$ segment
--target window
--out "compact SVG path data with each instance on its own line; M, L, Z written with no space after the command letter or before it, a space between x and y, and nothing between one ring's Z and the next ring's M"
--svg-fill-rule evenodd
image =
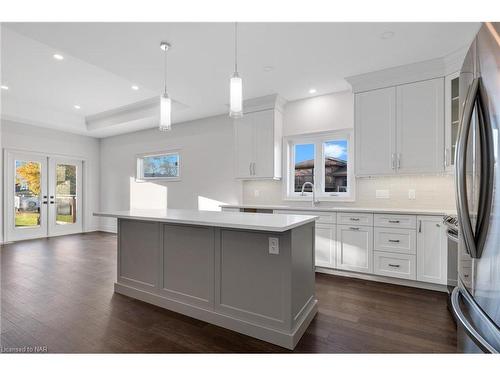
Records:
M170 151L172 152L167 152L139 155L137 158L137 180L180 180L180 155L178 151Z
M285 137L285 150L287 159L286 184L285 199L298 200L309 200L314 185L316 195L319 200L331 200L350 201L354 200L352 130L341 130L337 131ZM304 195L301 193L304 186Z

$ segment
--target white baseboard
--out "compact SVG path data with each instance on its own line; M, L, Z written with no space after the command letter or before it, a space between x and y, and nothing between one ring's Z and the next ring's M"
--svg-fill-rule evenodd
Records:
M390 277L374 275L334 269L330 269L321 267L316 267L316 272L321 273L366 280L386 283L399 285L412 287L443 292L447 292L447 286L445 285L436 284L418 281L401 279Z
M104 232L112 233L116 234L117 232L117 228L116 224L101 224L98 230Z

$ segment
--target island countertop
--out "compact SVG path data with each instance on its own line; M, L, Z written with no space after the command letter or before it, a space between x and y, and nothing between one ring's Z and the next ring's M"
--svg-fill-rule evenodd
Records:
M316 220L318 216L303 215L273 214L228 212L206 211L183 209L167 209L163 210L141 209L134 209L123 211L114 211L94 212L94 216L124 219L173 223L218 227L253 230L275 232L284 232Z

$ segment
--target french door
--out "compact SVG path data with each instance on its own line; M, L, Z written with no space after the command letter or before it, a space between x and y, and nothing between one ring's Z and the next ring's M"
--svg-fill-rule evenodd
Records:
M81 232L83 228L82 221L82 160L54 157L31 153L17 152L7 152L6 163L6 208L5 212L6 234L8 241L15 241L27 239L76 233Z

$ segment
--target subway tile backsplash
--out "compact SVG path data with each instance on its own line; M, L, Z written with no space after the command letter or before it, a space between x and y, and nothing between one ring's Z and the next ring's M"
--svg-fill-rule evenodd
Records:
M434 209L455 210L455 198L454 179L452 175L423 175L421 176L398 176L382 177L360 178L356 179L356 201L351 203L321 202L320 206L327 207L340 207L395 208ZM244 181L243 186L243 204L276 205L307 206L309 202L296 202L283 200L282 193L282 181ZM376 198L377 191L388 191L389 198ZM414 190L414 199L409 199L410 190Z

